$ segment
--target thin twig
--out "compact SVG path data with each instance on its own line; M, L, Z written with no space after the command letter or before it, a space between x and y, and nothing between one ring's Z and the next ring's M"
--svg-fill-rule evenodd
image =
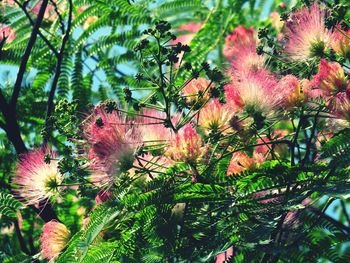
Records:
M40 9L30 37L25 51L23 56L21 62L17 76L11 100L10 105L13 109L15 109L24 76L27 64L28 61L32 50L36 41L38 33L39 33L40 27L43 20L47 5L48 5L48 0L43 0Z
M47 45L50 49L55 55L57 57L58 57L58 53L56 49L47 38L43 35L41 31L39 29L38 34ZM16 4L20 7L28 19L31 25L33 26L35 25L33 20L27 10L25 6L21 4L18 0L14 0Z
M55 73L53 81L51 87L49 95L48 102L46 117L46 125L52 113L54 105L54 100L55 92L57 88L58 82L61 72L61 68L66 44L69 38L71 28L72 16L72 11L73 5L72 0L69 0L69 8L68 19L67 28L63 38L62 42L58 56ZM44 139L44 144L46 144L48 138L46 136Z

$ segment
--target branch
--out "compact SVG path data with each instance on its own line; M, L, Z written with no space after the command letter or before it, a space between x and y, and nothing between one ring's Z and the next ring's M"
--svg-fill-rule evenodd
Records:
M55 13L56 13L59 19L60 26L61 28L62 34L65 34L64 22L61 14L58 9L58 7L56 3L57 2L52 1L54 0L49 0L52 5L53 5Z
M73 5L72 0L69 0L69 9L68 20L67 29L64 35L60 49L58 56L56 67L55 74L50 91L48 101L47 111L46 118L46 125L48 121L48 120L52 114L53 109L54 105L54 99L55 93L60 75L61 73L61 67L63 59L65 47L67 42L69 38L71 28L72 16L72 11ZM44 144L46 144L46 142L47 138L44 138Z
M333 225L347 234L349 234L350 232L350 227L344 225L338 221L334 219L328 215L324 213L325 212L318 209L319 208L312 206L308 206L310 207L306 208L315 214L333 224Z
M57 58L58 54L58 53L56 49L47 38L43 35L41 31L39 29L38 34L51 50L55 55ZM25 6L21 4L18 0L14 0L14 1L22 10L28 19L31 25L34 27L34 22L27 10Z
M311 150L312 142L313 139L315 135L317 124L317 119L320 112L320 110L315 114L314 119L314 123L311 132L309 140L307 141L307 145L305 154L303 159L301 163L302 166L304 166L307 161L308 157L309 159L309 154Z
M27 64L28 61L32 50L36 41L37 36L39 32L42 21L48 4L48 0L43 0L39 12L37 19L35 23L24 54L20 65L15 84L11 100L10 105L14 110L18 99L18 98Z
M5 96L3 94L1 88L0 91L0 108L1 112L5 113L3 112L7 111L8 104L7 103Z
M30 253L27 247L26 246L25 242L20 229L18 222L18 220L15 220L14 225L15 229L18 239L21 249L25 254L30 255Z

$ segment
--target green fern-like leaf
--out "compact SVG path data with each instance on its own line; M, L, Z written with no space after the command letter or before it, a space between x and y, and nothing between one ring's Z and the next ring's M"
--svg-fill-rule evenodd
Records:
M0 214L8 216L14 218L16 217L16 211L22 207L21 203L14 198L13 195L6 193L0 193Z

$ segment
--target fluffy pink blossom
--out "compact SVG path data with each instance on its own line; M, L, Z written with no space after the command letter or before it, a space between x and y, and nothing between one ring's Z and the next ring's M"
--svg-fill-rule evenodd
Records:
M232 68L229 73L237 77L240 77L249 73L252 71L265 70L265 57L257 54L256 49L256 39L254 35L254 30L252 27L248 28L244 28L244 27L240 25L232 31L231 34L227 36L225 40L225 44L223 52L224 56L230 61Z
M84 136L89 146L89 151L88 155L90 162L90 167L92 171L92 181L97 184L104 185L113 181L120 173L125 172L131 168L134 161L134 155L140 143L140 136L137 128L133 127L131 122L127 120L117 111L113 111L112 113L107 113L104 108L105 105L98 105L95 109L91 116L88 118L84 127Z
M50 260L54 260L60 253L64 248L69 240L70 232L64 224L58 222L53 220L49 222L44 225L40 239L41 241L41 254L43 258Z
M320 89L324 91L326 95L330 96L335 94L338 92L345 91L349 85L349 81L345 75L344 70L340 64L336 62L329 62L324 59L320 60L319 70L317 74L312 78L311 85L315 88Z
M323 54L331 45L331 31L325 28L325 11L320 9L321 8L315 2L310 8L306 7L302 8L302 9L291 14L286 24L286 46L285 51L289 59L293 61L305 61Z
M173 138L173 133L170 127L165 127L164 122L166 120L166 116L165 112L161 112L153 109L146 109L142 112L142 116L137 117L134 125L137 126L144 146L148 146L153 149L160 150L161 153Z
M332 36L332 41L331 45L334 51L338 54L350 59L350 28L346 30L341 29L338 25L337 29L340 29L338 30L334 30L334 32ZM343 31L341 32L339 32L339 30Z
M177 31L181 33L180 34L174 42L173 40L173 44L180 42L184 45L186 45L190 44L190 43L197 32L199 31L203 24L201 23L187 23L189 24L184 24L177 28Z
M56 19L57 15L55 11L55 7L53 5L49 4L48 4L45 11L44 18L45 19L52 20ZM42 4L42 0L39 0L31 9L32 12L36 15L38 15Z
M103 203L113 198L113 193L111 191L105 190L101 190L101 192L100 190L95 198L95 201L96 205L102 204Z
M37 204L41 201L43 201L52 197L58 193L58 187L63 180L63 175L59 172L57 156L51 149L37 149L21 155L17 168L16 173L13 178L13 183L18 189L17 191L19 196L24 199L23 202L30 205ZM44 160L46 154L50 155L52 159L47 164Z
M210 99L209 91L212 86L213 86L208 79L207 79L200 77L201 78L191 80L188 84L184 86L180 93L181 95L185 97L187 105L191 105L200 102L205 102Z
M262 161L270 157L271 150L273 149L275 154L281 155L287 151L287 148L285 144L275 144L273 147L272 144L267 144L273 141L282 139L288 135L288 131L286 130L277 129L273 131L273 132L270 136L270 138L264 135L265 136L260 136L257 140L256 144L261 144L263 145L256 146L253 153L256 157L256 159L261 159Z
M243 46L248 46L251 48L255 48L256 44L256 41L254 35L254 31L253 27L247 28L244 27L240 25L238 25L225 39L225 44L223 52L224 56L228 59L231 60L240 52L240 48Z
M227 102L233 109L238 110L242 110L243 108L263 113L267 115L273 113L278 107L282 105L284 93L281 89L281 87L277 85L277 78L274 76L263 71L257 72L251 72L243 77L237 82L234 78L231 83L225 87Z
M251 169L262 162L263 160L260 154L256 154L252 156L254 157L250 157L243 151L239 151L241 152L234 152L229 164L227 172L227 175L238 174L242 173L243 171Z
M6 42L10 42L13 41L16 35L15 31L10 28L9 26L5 25L4 25L0 23L0 41L4 39L6 39Z
M15 1L13 0L4 0L0 1L0 7L3 3L3 5L15 5Z
M334 99L332 99L330 104L329 106L334 114L339 118L342 119L349 121L350 121L350 88L349 88L345 91L347 92L340 92L336 95L335 95Z
M198 124L204 129L207 134L211 131L211 130L216 131L226 132L230 125L230 121L233 116L233 111L225 104L221 104L217 99L213 99L203 107L199 114Z
M144 154L146 155L139 156L138 155L137 160L134 161L134 167L137 167L136 168L131 170L130 173L132 177L137 168L138 169L141 171L145 171L146 178L146 182L156 177L160 174L164 173L174 162L166 156L163 155L155 156L151 154Z
M231 248L228 248L225 252L221 253L216 256L216 261L214 262L219 263L224 263L229 262L230 258L234 255L234 252L233 247L229 247Z
M195 163L202 154L203 150L202 145L202 141L200 136L194 128L190 122L183 127L179 130L175 137L175 140L171 143L169 148L167 150L166 155L170 157L172 160L176 161L192 163Z
M272 26L276 29L277 32L280 32L284 25L284 23L281 19L281 17L279 13L275 11L273 12L271 12L270 17Z
M308 91L309 86L307 85L303 85L304 83L303 81L299 81L298 78L292 75L286 75L279 81L278 85L280 90L284 92L283 101L283 106L286 108L294 107L295 106L299 106L303 104L307 101L308 95L309 89Z

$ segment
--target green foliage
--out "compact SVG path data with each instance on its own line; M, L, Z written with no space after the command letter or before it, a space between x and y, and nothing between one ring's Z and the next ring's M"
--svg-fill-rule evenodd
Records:
M4 193L0 193L0 215L4 215L9 217L16 218L16 212L22 207L21 203L14 198L11 194Z

